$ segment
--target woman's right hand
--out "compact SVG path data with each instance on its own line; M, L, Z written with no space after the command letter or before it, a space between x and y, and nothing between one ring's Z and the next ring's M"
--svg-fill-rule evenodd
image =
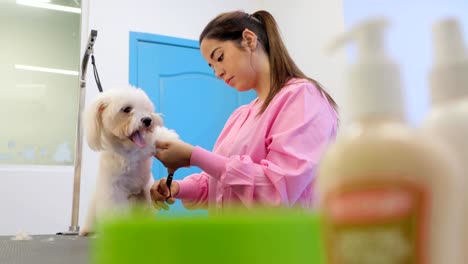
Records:
M173 141L166 141L168 142L157 141L155 145L157 151L154 156L167 168L174 171L182 167L190 167L190 161L194 146L180 140L175 140Z
M161 178L163 179L157 180L155 181L152 186L150 190L151 197L154 203L155 207L159 208L158 209L162 208L166 210L170 209L169 208L167 204L173 204L175 201L174 195L175 196L178 194L179 190L179 185L177 182L173 181L171 185L171 194L173 194L169 197L170 194L169 189L166 183L166 178Z

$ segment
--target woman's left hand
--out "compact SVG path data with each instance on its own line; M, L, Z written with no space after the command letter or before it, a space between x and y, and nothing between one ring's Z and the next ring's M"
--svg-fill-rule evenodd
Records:
M189 144L179 140L175 141L156 142L157 153L154 155L157 159L161 161L165 167L173 171L174 171L181 167L186 167L190 166L190 161L192 153L194 147Z

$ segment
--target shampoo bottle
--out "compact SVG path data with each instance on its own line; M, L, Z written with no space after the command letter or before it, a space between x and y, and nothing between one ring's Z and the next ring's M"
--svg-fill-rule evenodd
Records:
M429 75L432 102L430 110L422 125L422 132L430 134L434 138L438 138L442 140L451 151L452 158L459 166L459 172L463 181L461 185L465 190L468 186L468 75L468 53L463 38L458 20L454 18L448 18L439 21L432 26L433 36L434 63ZM468 225L463 223L468 223L468 195L466 191L462 200L464 207L461 214L461 225L463 259L468 263Z
M357 61L349 67L348 73L349 109L344 109L343 113L350 115L352 121L349 128L339 135L335 143L327 151L320 165L317 184L327 262L333 264L418 263L458 263L453 248L446 244L452 243L455 236L449 227L452 213L457 210L456 203L459 193L456 189L457 181L455 170L439 145L419 135L405 123L405 113L403 105L403 94L398 67L385 53L384 48L383 33L388 24L385 19L374 19L363 22L335 40L333 48L337 48L350 41L355 41L357 48Z

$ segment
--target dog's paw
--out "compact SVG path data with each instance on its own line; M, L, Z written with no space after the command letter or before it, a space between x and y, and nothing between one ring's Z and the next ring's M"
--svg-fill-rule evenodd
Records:
M156 141L162 141L175 140L179 139L179 135L173 130L163 126L157 126L155 132L156 138L155 136Z
M82 228L79 232L79 236L89 236L93 234L93 232L86 228Z

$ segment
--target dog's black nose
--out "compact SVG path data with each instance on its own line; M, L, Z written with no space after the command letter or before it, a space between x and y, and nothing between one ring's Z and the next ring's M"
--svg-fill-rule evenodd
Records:
M151 125L152 119L148 117L145 117L141 119L141 122L146 126L144 127L149 127Z

